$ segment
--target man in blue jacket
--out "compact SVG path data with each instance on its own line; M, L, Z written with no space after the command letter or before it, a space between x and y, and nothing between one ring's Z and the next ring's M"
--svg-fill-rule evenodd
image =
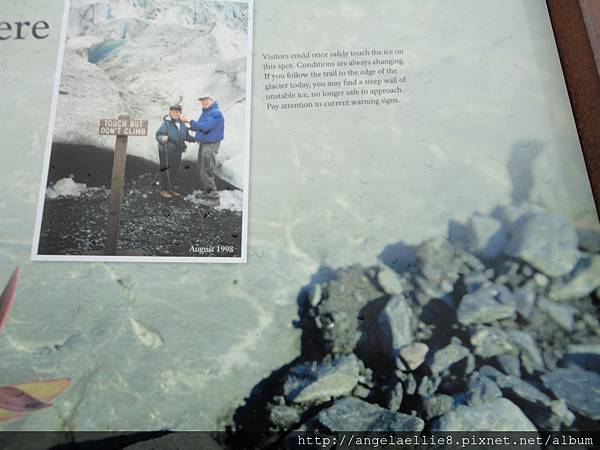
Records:
M190 123L191 130L195 131L195 140L199 143L198 158L198 171L200 186L203 192L199 202L203 205L211 207L218 206L220 202L214 174L216 165L216 157L221 142L224 138L224 119L223 115L219 109L218 103L212 99L210 95L206 94L197 99L201 102L202 108L202 113L199 120L195 121L186 116L182 117L183 122Z
M195 139L189 134L189 130L181 120L181 105L174 105L170 107L169 115L163 117L163 122L155 134L156 139L158 143L158 149L160 165L160 172L161 196L168 199L172 198L173 195L180 197L181 195L177 190L177 180L182 154L186 149L186 142L194 142Z

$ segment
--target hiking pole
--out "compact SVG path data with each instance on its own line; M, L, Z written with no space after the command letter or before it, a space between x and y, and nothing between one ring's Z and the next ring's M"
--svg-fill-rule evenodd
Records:
M169 193L172 193L173 191L172 184L171 186L170 169L170 164L168 155L169 153L168 149L168 145L165 145L165 155L167 163L167 167L166 170L169 187Z

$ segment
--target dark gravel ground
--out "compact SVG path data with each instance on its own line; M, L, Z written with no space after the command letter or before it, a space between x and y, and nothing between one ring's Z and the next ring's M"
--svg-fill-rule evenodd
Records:
M119 250L142 250L145 256L210 257L240 257L241 251L242 215L237 212L197 206L180 198L165 200L160 197L160 189L156 182L158 174L146 173L137 176L126 183L121 216L121 226L118 244ZM107 210L109 189L100 187L78 197L46 199L40 239L39 255L81 255L87 252L101 252L104 248L106 236ZM201 254L189 251L192 246L205 248L214 247L214 252ZM233 251L220 251L220 247L232 247Z

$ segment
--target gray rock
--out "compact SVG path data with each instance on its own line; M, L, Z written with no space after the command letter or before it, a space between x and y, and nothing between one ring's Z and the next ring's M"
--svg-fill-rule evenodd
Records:
M403 372L406 372L410 371L410 370L401 358L398 355L395 360L395 364L396 370Z
M392 296L397 295L403 294L405 290L403 286L400 278L398 274L387 266L382 266L377 274L377 281L382 288L385 292Z
M292 367L284 384L284 395L287 400L296 403L321 403L333 398L349 394L359 382L359 373L362 363L353 355L338 357L323 363L305 362Z
M500 368L505 374L519 378L521 377L521 369L518 354L506 353L508 354L499 355L495 358Z
M500 319L511 317L516 310L516 305L509 290L503 286L496 285L488 288L483 288L472 294L468 294L463 297L460 303L457 314L459 322L464 325L468 325L480 323L488 323Z
M516 401L520 405L550 407L552 403L552 399L529 382L513 376L508 376L501 373L495 369L489 366L485 366L481 368L480 373L482 377L487 378L497 384L503 393Z
M552 399L528 382L515 377L509 376L506 382L504 390L510 394L512 398L516 398L532 404L538 404L544 406L551 406Z
M522 367L529 373L533 373L535 371L544 371L544 364L542 355L533 337L528 333L518 330L510 330L509 334L513 342L519 350Z
M301 418L300 411L296 408L291 406L285 405L269 405L268 410L269 418L271 422L277 429L282 430L287 430L291 427L299 423Z
M546 371L550 371L555 370L558 366L559 361L562 359L563 355L557 348L546 345L544 349L542 354L545 367Z
M510 240L505 250L508 255L519 258L535 267L539 270L552 277L559 277L572 271L579 257L577 233L573 225L563 216L552 212L537 213L527 214L519 219L512 227Z
M383 310L382 310L378 319L378 323L382 336L384 345L388 354L395 359L401 348L412 343L413 339L413 332L411 327L412 311L409 301L404 296L400 295L391 298Z
M496 327L480 326L474 332L470 340L475 349L474 353L483 358L487 358L508 353L516 353L516 349L509 337L502 329Z
M398 431L410 431L419 432L423 430L424 426L424 422L422 419L401 413L393 412L362 400L350 397L347 397L336 401L331 407L321 411L315 419L323 426L330 430L339 432L350 431L391 432Z
M575 420L575 415L569 410L567 404L563 399L552 401L551 412L559 419L558 428L562 425L571 426Z
M432 431L444 432L457 431L467 432L488 431L502 432L507 431L533 432L537 431L534 425L516 405L507 399L500 398L495 400L475 406L459 406L454 410L435 420L432 425Z
M600 343L594 344L579 344L569 345L569 346L565 355L565 360L569 362L577 365L584 369L600 373Z
M513 398L517 398L520 400L533 404L537 404L543 406L551 406L551 399L532 384L517 377L505 375L490 366L485 366L480 369L480 375L493 381L500 387L503 393L508 394Z
M582 327L588 329L592 333L600 336L600 321L593 316L593 315L589 313L582 314ZM599 299L600 299L600 295L597 295Z
M402 347L399 352L399 355L402 360L410 370L414 370L422 365L429 350L428 346L423 343L418 342Z
M403 386L401 382L397 382L393 387L388 393L387 404L388 409L392 411L398 411L400 408L403 400L404 394L404 390Z
M502 397L502 392L496 383L490 379L477 373L473 373L469 379L467 396L466 397L467 403L471 406L479 405L493 400Z
M575 416L568 408L564 400L553 400L550 408L537 408L533 409L529 412L529 416L539 428L548 431L561 431L565 427L569 427L575 422Z
M534 274L533 279L533 280L537 286L541 288L545 288L549 285L550 281L548 277L545 275L539 272L538 272Z
M468 240L467 249L477 256L485 260L493 260L499 257L502 253L508 241L508 235L502 223L498 220L492 217L475 215L468 220L467 227L467 238Z
M454 398L448 395L442 394L427 398L423 400L423 410L425 414L425 417L429 420L443 415L450 411L454 406Z
M600 255L584 255L577 263L574 270L564 277L554 282L551 287L549 295L553 298L559 300L568 300L587 296L600 286Z
M554 302L545 298L540 298L538 301L538 308L543 311L555 322L562 328L567 331L572 332L575 320L574 316L577 310L571 306Z
M472 271L477 272L484 272L489 275L493 276L493 270L491 269L486 270L486 265L478 258L474 255L464 251L455 253L455 257L460 259L458 260L462 262L461 267L464 272L468 273Z
M418 392L419 396L423 398L427 398L431 396L435 393L441 382L441 378L435 377L430 378L429 376L425 376L420 380L417 392Z
M471 355L469 349L459 344L452 343L437 352L435 352L429 364L431 372L435 375L444 371L456 363Z
M523 318L530 321L534 308L536 299L536 291L529 289L524 289L519 287L513 290L513 297L515 301L517 309L518 314Z
M322 288L320 284L314 284L310 289L310 291L308 297L309 304L313 307L316 307L320 302L322 298Z
M407 378L405 382L405 390L406 394L410 395L414 395L416 393L417 387L417 382L413 374L412 373L407 376Z
M531 266L527 264L523 264L521 268L521 273L528 279L533 277L536 272L535 271Z
M496 383L499 387L506 387L510 385L510 378L495 368L491 366L484 365L479 368L479 374L484 377L488 378Z
M550 390L560 399L564 399L570 409L592 420L600 420L600 374L582 369L576 366L572 366L568 368L560 368L541 377L544 384Z
M421 272L420 276L416 277L417 284L429 298L440 298L453 291L454 285L459 278L459 274L463 265L463 260L461 252L460 252L445 240L430 240L419 246L416 253L417 259L420 264Z
M315 310L315 323L319 324L318 329L324 343L324 350L335 355L352 353L362 335L361 326L362 322L359 318L360 312L368 302L381 297L381 292L370 280L364 268L359 266L354 266L336 272L336 278L328 283L326 297L322 298Z
M358 398L365 399L365 400L371 397L372 393L372 391L368 388L364 386L359 384L353 389L352 394L353 396Z
M500 264L496 269L496 274L495 283L502 285L508 285L513 287L521 285L523 281L523 277L519 274L520 264L515 261L509 260L503 260Z
M464 283L466 287L467 293L473 293L482 288L488 287L492 286L493 282L491 281L490 277L487 273L483 272L472 272L465 275L464 278Z

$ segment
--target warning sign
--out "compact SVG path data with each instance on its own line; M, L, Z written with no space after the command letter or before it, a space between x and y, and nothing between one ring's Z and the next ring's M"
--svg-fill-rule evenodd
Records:
M101 119L99 126L99 135L132 136L147 136L148 132L148 120L118 119Z

